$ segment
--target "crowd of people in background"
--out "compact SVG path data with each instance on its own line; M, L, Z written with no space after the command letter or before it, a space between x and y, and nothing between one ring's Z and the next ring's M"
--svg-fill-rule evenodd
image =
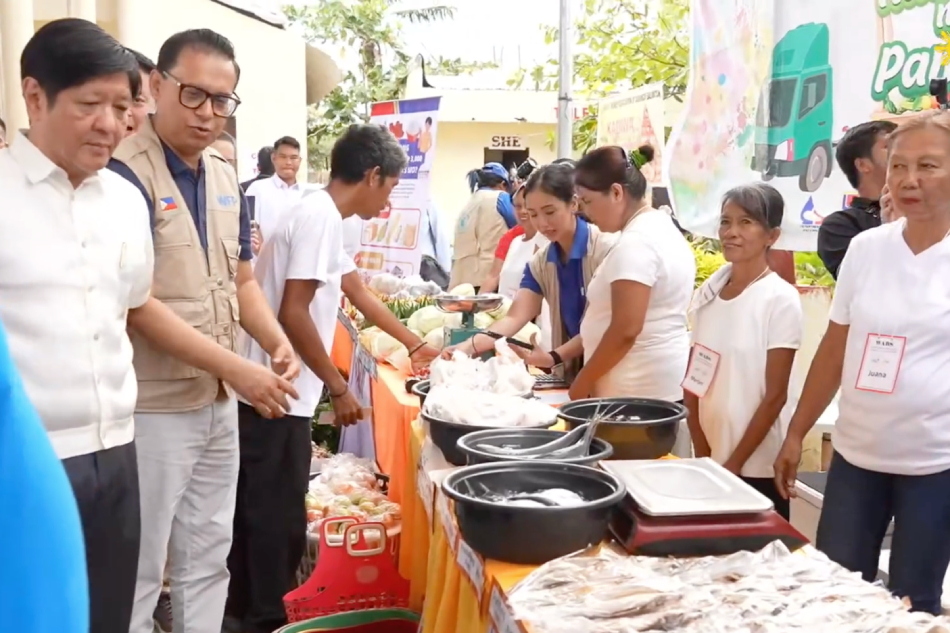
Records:
M305 546L304 496L309 478L311 416L325 391L340 424L353 424L367 415L329 358L341 297L407 348L414 369L457 351L481 355L495 340L482 334L447 350L434 349L397 319L364 284L353 259L362 222L380 215L406 164L406 155L387 129L355 124L332 146L328 184L313 188L297 180L303 155L299 141L286 135L258 154L258 176L238 183L235 140L224 129L239 106L240 68L231 42L209 28L184 31L165 40L154 63L85 20L63 19L41 26L21 54L21 72L30 128L8 134L0 121L0 231L7 243L0 257L0 375L4 422L0 427L2 583L0 631L150 633L156 624L175 633L267 633L285 623L283 601ZM852 128L838 146L837 163L859 193L851 207L828 217L819 234L819 254L838 281L829 323L800 396L790 376L804 325L796 289L772 269L784 212L783 196L769 184L754 183L728 191L720 209L719 237L727 264L694 291L695 259L686 238L667 209L656 209L642 168L653 160L653 148L600 147L580 158L532 168L526 179L494 162L469 174L471 198L457 219L451 256L434 208L427 210L424 255L444 285L465 283L512 298L511 309L490 330L509 337L536 320L542 332L521 355L528 364L566 377L571 398L631 396L686 403L690 454L711 457L769 498L787 519L804 437L839 390L839 416L817 546L835 561L873 580L886 527L895 523L890 587L919 610L937 612L950 553L950 388L942 373L950 362L945 342L950 334L950 245L950 115L937 112L900 126L877 121Z

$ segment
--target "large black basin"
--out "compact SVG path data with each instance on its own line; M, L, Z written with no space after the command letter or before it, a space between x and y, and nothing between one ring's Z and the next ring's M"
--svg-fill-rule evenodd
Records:
M608 413L614 416L639 417L640 421L602 421L597 428L596 437L603 439L614 447L613 460L656 459L670 454L674 446L680 422L687 417L687 409L681 404L659 400L638 398L595 398L575 401L560 406L559 416L572 429L599 415Z
M464 467L448 475L442 484L443 492L454 501L461 536L469 546L485 558L517 564L538 565L602 542L608 536L608 525L613 509L625 495L625 488L617 478L607 472L586 466L556 462L532 462L491 463ZM583 504L569 507L523 507L484 500L486 494L534 493L550 489L564 489L577 493L587 501Z
M527 461L516 456L496 454L479 448L479 444L520 449L537 447L562 437L564 433L560 431L544 429L506 428L481 431L463 436L458 441L457 448L466 456L468 465L497 462ZM571 463L585 465L592 465L613 455L613 448L607 441L594 437L587 455L555 460L561 463Z
M428 414L422 410L420 414L421 419L428 424L429 435L433 442L441 451L447 462L456 466L464 466L467 462L467 457L457 446L459 439L474 432L489 430L498 430L500 427L460 424L440 419ZM518 427L522 428L534 428L543 429L548 428L556 423L556 418L549 422L531 427Z

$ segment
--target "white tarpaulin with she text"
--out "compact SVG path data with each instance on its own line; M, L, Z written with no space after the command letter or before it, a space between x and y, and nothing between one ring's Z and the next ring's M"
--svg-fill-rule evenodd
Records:
M422 254L421 246L425 237L422 233L428 225L425 217L431 204L431 187L430 176L435 154L437 135L437 119L440 97L376 103L372 105L370 122L384 127L392 133L407 152L408 162L390 196L388 205L377 219L363 222L359 246L354 259L364 278L385 272L403 277L419 273Z
M690 79L683 114L671 137L665 163L677 216L684 228L702 235L716 237L722 195L731 187L757 180L767 181L781 192L786 202L782 236L776 247L795 251L815 251L817 230L825 216L848 205L856 192L834 160L837 143L850 127L875 119L899 120L937 107L929 91L931 79L947 77L942 55L943 33L950 33L950 3L940 0L796 0L790 3L771 0L693 0L691 7L691 47Z

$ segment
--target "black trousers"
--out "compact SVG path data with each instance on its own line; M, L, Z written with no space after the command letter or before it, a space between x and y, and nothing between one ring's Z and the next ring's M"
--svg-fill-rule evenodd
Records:
M239 402L240 465L232 547L228 560L231 575L227 614L241 621L247 633L269 633L286 623L283 596L294 587L295 574L306 548L306 514L304 497L308 489L311 457L311 422L309 418L290 416L275 420L264 419L250 406Z
M777 488L773 478L762 478L740 477L743 481L771 500L775 507L775 512L787 521L790 521L790 501L782 497Z
M135 445L130 444L62 460L77 502L83 528L87 563L90 600L90 633L128 633L134 602L140 540L140 512L139 485Z

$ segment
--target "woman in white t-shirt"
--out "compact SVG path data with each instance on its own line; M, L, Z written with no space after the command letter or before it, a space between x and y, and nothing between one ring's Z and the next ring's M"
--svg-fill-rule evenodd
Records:
M684 384L690 434L696 457L711 457L776 503L776 511L787 520L789 516L789 501L780 495L774 481L773 465L781 446L795 402L788 403L788 386L795 354L802 341L803 319L798 291L768 267L768 251L779 237L785 203L780 193L769 185L757 183L731 189L723 198L718 234L727 264L708 279L695 293L689 314L693 329L693 347Z
M834 453L828 474L816 545L828 557L872 582L878 573L882 544L890 520L894 522L888 577L889 588L898 597L909 598L914 610L940 613L943 582L950 562L950 238L950 114L939 111L909 119L889 136L887 184L897 216L904 216L858 235L851 243L839 273L828 326L811 365L802 395L775 467L777 483L787 497L793 495L803 439L840 388L839 413L832 438Z
M609 146L593 150L577 163L575 180L581 209L602 231L619 234L619 240L594 275L587 293L588 305L581 326L585 365L570 388L570 398L629 396L675 401L682 401L682 382L689 356L689 339L686 315L695 283L695 259L690 247L667 213L652 208L646 198L648 183L639 169L653 159L653 147L644 146L628 154L621 147Z

